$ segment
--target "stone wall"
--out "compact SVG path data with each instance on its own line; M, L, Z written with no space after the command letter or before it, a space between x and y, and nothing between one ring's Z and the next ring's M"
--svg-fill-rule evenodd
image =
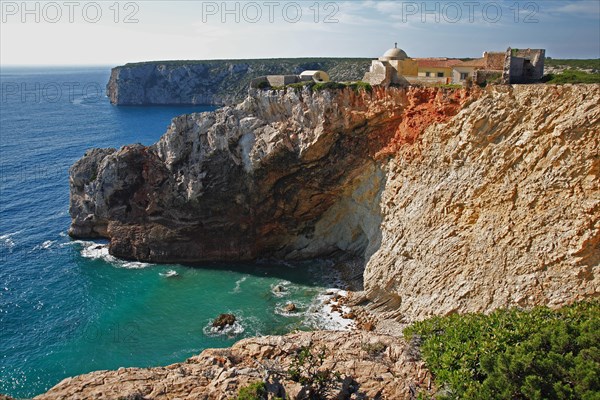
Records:
M452 77L434 77L408 76L404 78L411 84L418 85L427 85L444 84L448 84L452 83Z
M267 75L266 78L271 87L282 87L286 85L296 83L300 81L300 78L296 75Z
M506 56L503 74L504 83L528 83L541 80L544 74L545 49L515 49L507 48Z
M503 71L499 70L476 70L475 73L475 83L479 84L496 82L499 83L502 81Z

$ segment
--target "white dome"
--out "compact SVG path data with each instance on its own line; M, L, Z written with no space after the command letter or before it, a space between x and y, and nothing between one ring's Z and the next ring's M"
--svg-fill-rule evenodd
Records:
M396 47L391 49L390 49L384 53L384 55L380 58L384 59L393 60L403 60L409 57L407 55L402 49L400 49Z

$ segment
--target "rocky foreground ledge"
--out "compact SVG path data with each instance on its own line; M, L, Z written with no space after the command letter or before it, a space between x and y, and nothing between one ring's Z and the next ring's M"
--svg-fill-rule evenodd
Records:
M116 371L99 371L64 380L46 393L35 398L37 400L82 399L227 399L236 398L239 388L267 378L269 391L272 395L290 399L304 398L307 389L305 385L289 380L287 373L302 348L311 348L315 353L324 348L325 359L321 366L322 370L332 370L340 374L339 379L332 379L328 387L327 398L354 399L412 399L418 392L430 390L431 379L422 361L418 361L418 351L411 345L398 338L358 331L350 332L337 332L322 331L294 333L284 336L273 336L245 339L226 349L210 349L181 363L155 368L121 368Z

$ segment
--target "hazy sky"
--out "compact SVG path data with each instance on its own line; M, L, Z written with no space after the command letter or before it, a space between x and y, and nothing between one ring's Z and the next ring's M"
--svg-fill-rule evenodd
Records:
M509 46L515 48L546 48L548 56L559 58L600 58L600 1L441 1L437 2L407 1L203 1L81 1L69 0L21 2L1 0L0 63L4 65L59 65L78 64L113 65L146 60L309 57L377 57L396 43L412 57L446 56L453 57L479 57L484 50L503 51Z

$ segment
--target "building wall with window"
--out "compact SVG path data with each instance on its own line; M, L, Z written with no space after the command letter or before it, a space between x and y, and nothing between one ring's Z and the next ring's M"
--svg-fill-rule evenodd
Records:
M418 76L421 77L451 77L452 75L452 68L448 67L449 68L431 67L420 67L419 65Z
M462 63L462 61L457 59L450 59L443 57L438 58L425 58L417 59L418 67L418 77L435 78L453 78L453 67Z
M476 68L472 66L455 66L453 69L453 80L452 78L453 83L458 84L462 83L468 79L466 78L470 78L473 79Z

